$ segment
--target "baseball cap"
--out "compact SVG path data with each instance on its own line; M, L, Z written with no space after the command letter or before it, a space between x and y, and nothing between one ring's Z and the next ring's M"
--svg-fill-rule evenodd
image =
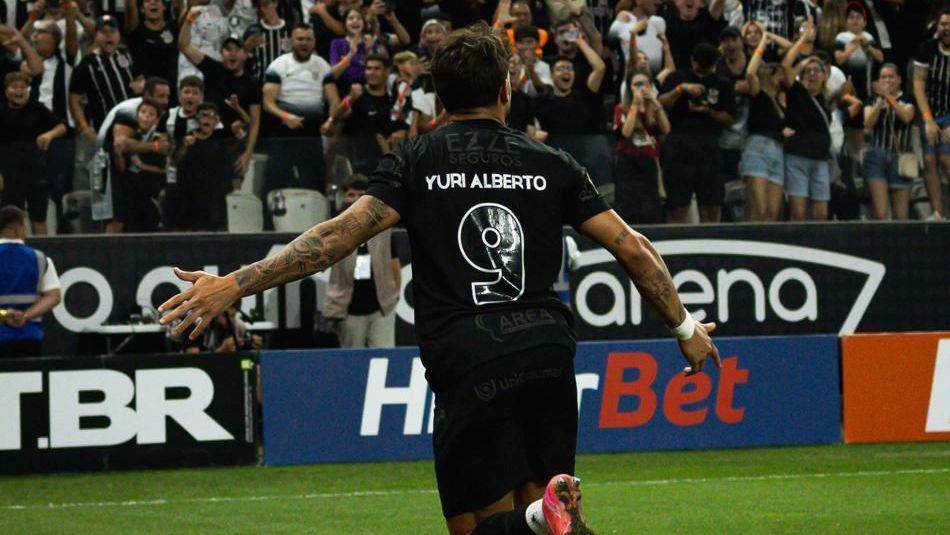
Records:
M104 15L97 18L95 26L97 30L102 29L107 26L117 30L119 29L119 25L118 20L114 17L110 15Z

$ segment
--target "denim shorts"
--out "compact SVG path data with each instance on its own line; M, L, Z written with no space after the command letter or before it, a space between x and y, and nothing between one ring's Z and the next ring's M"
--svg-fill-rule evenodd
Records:
M768 137L759 135L750 135L747 139L739 164L739 171L741 176L764 177L770 182L781 186L784 182L784 157L783 146L780 142Z
M788 196L806 197L814 201L829 201L831 197L830 192L830 173L828 160L818 160L785 153L784 159L785 179L785 189Z
M921 124L919 129L921 138L921 144L924 155L933 155L937 154L944 155L950 155L950 140L946 139L942 139L937 147L930 146L926 137L926 130L923 124ZM944 115L935 118L935 122L941 131L949 125L950 125L950 114Z
M898 170L898 155L896 152L874 147L871 147L866 150L863 161L863 173L866 181L886 181L890 189L908 189L911 185L911 180L900 176Z

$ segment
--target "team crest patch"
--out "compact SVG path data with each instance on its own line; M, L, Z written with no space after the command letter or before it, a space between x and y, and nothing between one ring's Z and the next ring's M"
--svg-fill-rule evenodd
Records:
M170 44L173 42L174 38L172 34L169 30L166 30L162 32L160 37L165 44Z
M122 68L127 68L130 66L130 62L128 57L124 55L118 55L116 61L118 65Z
M291 51L291 44L289 38L284 37L280 41L280 50L286 53Z
M713 88L709 88L707 92L707 99L710 104L717 104L718 102L719 93L718 89Z

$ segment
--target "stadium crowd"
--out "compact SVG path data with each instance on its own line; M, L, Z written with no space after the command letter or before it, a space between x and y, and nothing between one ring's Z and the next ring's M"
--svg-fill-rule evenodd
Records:
M452 29L483 21L511 44L510 78L513 95L508 125L574 155L629 223L690 222L694 196L699 221L941 218L950 151L950 2L934 0L201 0L0 0L0 80L0 171L3 202L28 209L34 234L44 234L51 199L61 233L85 211L107 232L227 230L226 196L240 190L261 200L265 227L282 208L283 188L304 188L340 200L345 179L373 171L378 157L403 140L439 128L446 118L435 95L427 64L440 41Z

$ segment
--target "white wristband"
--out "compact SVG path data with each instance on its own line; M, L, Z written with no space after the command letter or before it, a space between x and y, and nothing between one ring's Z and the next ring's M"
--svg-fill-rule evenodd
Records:
M679 325L674 328L670 329L671 333L679 340L689 340L693 336L695 329L695 321L689 312L684 307L685 319Z

